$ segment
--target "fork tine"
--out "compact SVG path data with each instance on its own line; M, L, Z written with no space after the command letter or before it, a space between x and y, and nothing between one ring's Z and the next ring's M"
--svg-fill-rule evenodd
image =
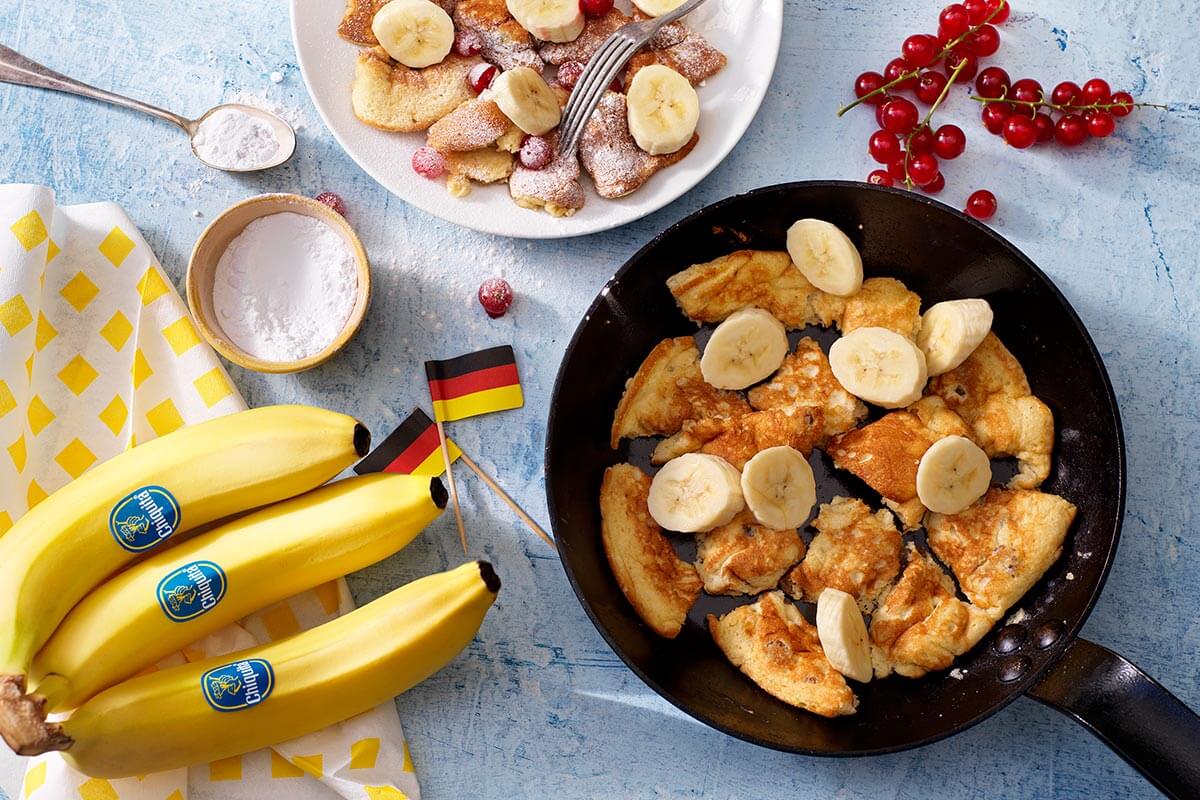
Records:
M569 126L573 125L588 97L594 90L596 82L610 66L612 58L621 48L624 43L619 39L608 39L596 52L585 67L568 102L564 117L564 124Z
M561 123L560 134L561 152L569 152L574 149L583 130L604 93L621 68L638 48L637 43L618 38L608 40L605 44L613 43L611 47L602 47L593 57L585 69L572 93Z

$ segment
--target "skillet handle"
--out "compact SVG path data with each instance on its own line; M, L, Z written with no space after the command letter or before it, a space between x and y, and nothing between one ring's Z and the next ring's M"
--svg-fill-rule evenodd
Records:
M1072 717L1090 730L1166 795L1180 800L1200 798L1200 717L1160 684L1125 658L1085 639L1076 639L1046 675L1027 692L1031 697Z

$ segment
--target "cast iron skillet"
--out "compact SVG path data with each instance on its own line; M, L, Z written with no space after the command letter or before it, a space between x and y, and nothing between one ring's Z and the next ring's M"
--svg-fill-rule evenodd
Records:
M992 230L937 202L910 193L847 182L802 182L764 188L710 205L667 230L631 258L600 293L576 331L558 375L550 412L545 464L549 509L564 568L585 610L613 649L649 686L686 713L715 728L758 745L807 755L838 756L883 754L925 745L966 729L1026 693L1082 722L1168 795L1200 798L1200 717L1124 658L1076 636L1101 591L1115 552L1125 505L1125 452L1116 401L1098 352L1074 311L1044 273ZM916 681L895 677L854 687L861 700L857 715L829 720L786 706L755 686L724 658L703 626L704 614L725 612L744 600L702 597L677 640L660 640L641 622L617 586L603 552L599 530L598 492L605 467L628 459L646 468L646 442L609 449L611 418L626 381L655 344L667 337L694 333L697 327L682 316L665 286L666 277L686 267L741 248L784 249L784 233L792 221L805 217L826 218L848 233L861 250L867 276L897 276L930 304L945 299L982 296L994 306L996 333L1024 365L1035 392L1055 413L1058 435L1055 469L1044 488L1075 502L1080 511L1061 558L1019 604L1026 618L995 630L958 662L961 680L944 671ZM851 476L833 471L822 455L814 457L819 503L846 492L876 502L877 496ZM686 558L694 545L679 541Z

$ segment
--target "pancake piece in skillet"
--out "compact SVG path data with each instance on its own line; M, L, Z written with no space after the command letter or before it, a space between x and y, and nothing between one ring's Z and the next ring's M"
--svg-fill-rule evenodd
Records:
M884 327L915 341L922 323L920 311L921 298L896 278L877 277L865 280L857 293L845 299L843 311L835 321L843 334L865 327Z
M652 454L652 464L662 464L685 453L696 452L720 456L739 470L760 451L777 446L789 446L801 452L807 457L824 436L823 416L820 408L798 407L785 409L771 409L747 414L734 418L711 417L687 422L679 433L659 442Z
M776 530L760 525L747 509L737 516L733 521L710 532L696 535L698 545L696 566L707 593L719 595L738 595L755 594L775 588L786 571L804 556L805 548L802 538L796 530Z
M1060 556L1065 537L1076 515L1076 507L1063 498L1033 490L1013 490L993 488L977 504L956 515L930 514L926 521L929 543L935 554L952 569L966 597L996 621L1031 588Z
M621 438L675 434L680 431L685 421L713 417L734 417L749 413L750 407L739 393L715 388L704 380L699 366L700 355L693 337L687 336L663 340L653 349L627 384L614 416L610 445L615 450Z
M787 356L779 369L768 381L751 389L748 394L750 405L757 411L773 409L820 408L823 422L821 444L828 438L855 428L868 412L867 407L841 385L833 374L828 359L816 341L805 336L798 342L794 353Z
M951 666L955 658L971 649L992 626L993 620L980 609L957 598L952 579L928 556L910 543L908 547L908 562L898 582L884 597L873 617L870 629L876 677L883 677L893 672L916 679L930 671L943 670Z
M741 606L719 618L713 615L707 617L710 632L717 644L729 660L761 688L786 703L826 717L854 714L858 701L841 674L834 669L824 654L815 627L806 621L797 608L788 602L782 592L774 591L763 595L753 604Z
M669 639L677 636L691 607L699 595L702 584L694 566L679 559L660 528L650 515L647 504L652 479L636 467L628 464L618 464L606 469L600 495L602 541L610 566L623 593L646 624L659 635Z
M922 455L939 439L955 435L969 437L970 432L963 420L938 397L925 397L905 409L889 413L873 423L833 438L827 450L836 467L847 470L863 480L883 497L885 504L896 512L906 531L920 527L925 509L917 495L916 476Z
M971 426L973 439L991 457L1016 456L1020 470L1009 483L1010 488L1036 488L1049 476L1054 439L1053 412L1033 394L1023 368L994 333L989 333L971 355L958 367L942 375L932 378L925 391L926 395L940 397Z

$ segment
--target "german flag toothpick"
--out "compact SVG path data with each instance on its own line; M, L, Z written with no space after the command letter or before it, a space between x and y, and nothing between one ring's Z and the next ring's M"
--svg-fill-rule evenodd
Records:
M356 473L384 472L439 477L446 472L444 459L439 451L439 438L435 423L424 411L418 408L407 418L371 453L354 467ZM462 455L461 451L453 441L447 440L451 463Z
M436 421L441 422L453 421L489 413L522 407L524 402L514 351L511 346L500 346L450 359L427 361L426 368Z

